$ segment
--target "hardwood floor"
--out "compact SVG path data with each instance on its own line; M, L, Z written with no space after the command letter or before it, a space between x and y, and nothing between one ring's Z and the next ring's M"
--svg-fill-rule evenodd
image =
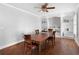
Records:
M68 39L64 38L60 39L61 38L56 38L56 42L54 48L50 45L51 46L47 46L49 47L41 51L40 55L79 55L79 48L73 39ZM24 53L24 44L23 43L25 42L21 42L21 43L15 45L4 49L0 50L0 54L3 55L27 55L25 54ZM39 53L35 54L35 55L39 55L37 54Z

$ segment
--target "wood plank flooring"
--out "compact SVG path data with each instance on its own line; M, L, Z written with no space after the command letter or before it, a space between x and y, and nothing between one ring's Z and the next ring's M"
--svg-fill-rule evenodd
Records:
M56 42L54 48L52 48L54 47L50 45L49 47L41 51L40 55L79 55L79 48L73 39L68 39L64 38L60 39L61 38L56 38ZM0 55L28 55L24 53L24 42L22 42L20 43L7 48L0 50ZM37 54L33 54L35 55L39 55L37 51Z

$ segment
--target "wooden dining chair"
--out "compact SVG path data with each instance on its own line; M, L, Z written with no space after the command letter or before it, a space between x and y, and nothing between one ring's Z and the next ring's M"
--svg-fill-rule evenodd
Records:
M51 41L53 48L55 44L55 35L56 31L53 31L51 35L51 36L48 37L46 41L46 45L48 43L49 45Z
M52 29L48 29L48 32L52 32L54 30Z
M37 29L36 31L35 29L35 34L39 34L39 29Z
M37 50L38 45L34 42L36 41L31 40L31 35L24 35L24 46L25 50L24 53L27 54L32 54L38 51Z
M55 46L55 41L56 35L56 31L53 31L53 42Z

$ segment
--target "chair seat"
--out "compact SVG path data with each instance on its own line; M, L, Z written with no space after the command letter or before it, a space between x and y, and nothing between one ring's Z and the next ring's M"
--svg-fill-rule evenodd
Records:
M32 49L36 48L39 44L36 42L32 40L28 40L24 42L27 43L27 47L31 48Z
M34 45L27 45L27 47L31 49L35 49L37 47Z
M31 39L31 35L24 35L24 39L25 41L24 42L25 52L23 53L28 54L32 54L36 52L38 48L37 45L36 43L35 45L36 42L32 40Z
M52 35L51 37L48 37L47 40L53 40L53 39Z
M54 40L53 42L53 37L51 36L47 38L46 42L47 46L51 44L52 44L53 47L54 43L53 45Z
M34 45L38 46L40 44L37 42L32 42L32 45Z

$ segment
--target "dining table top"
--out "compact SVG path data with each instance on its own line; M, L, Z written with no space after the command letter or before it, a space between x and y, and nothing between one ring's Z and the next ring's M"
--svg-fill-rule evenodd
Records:
M33 41L34 40L40 42L44 41L45 40L49 37L49 33L47 32L48 33L43 33L37 34L33 35L35 34L31 35Z

